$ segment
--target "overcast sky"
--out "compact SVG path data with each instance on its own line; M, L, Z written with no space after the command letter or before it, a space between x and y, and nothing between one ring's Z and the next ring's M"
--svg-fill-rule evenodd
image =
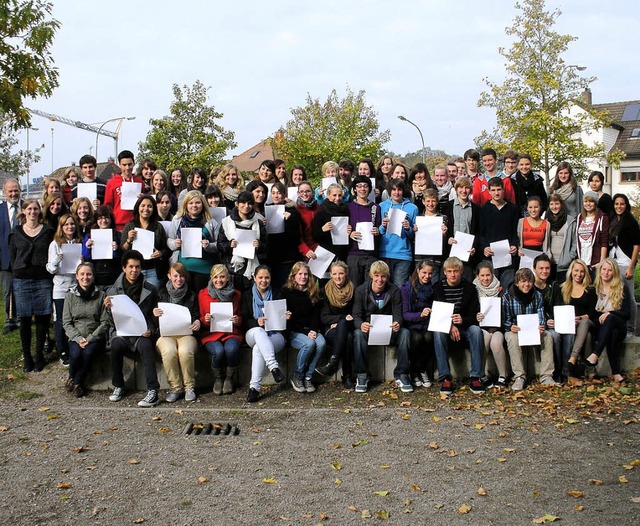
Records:
M476 108L485 76L498 82L503 78L504 62L497 47L511 45L504 32L516 14L511 0L493 0L484 4L469 0L358 1L240 0L232 2L150 0L94 2L82 0L54 0L54 15L62 24L52 48L61 81L52 98L27 101L29 107L88 123L100 123L115 117L135 115L137 119L123 123L118 148L136 151L149 129L149 119L168 115L173 83L192 85L197 78L210 88L210 103L224 115L220 125L235 132L238 148L228 153L228 158L249 148L288 122L290 109L304 104L307 93L324 100L334 87L343 96L347 85L355 92L364 88L367 100L378 113L381 129L391 129L389 149L401 154L421 148L417 130L396 118L402 114L422 128L427 146L459 154L473 145L473 138L496 123L493 110ZM594 103L640 99L635 38L640 17L629 0L546 1L548 10L559 6L563 13L555 30L578 37L565 57L567 63L588 66L584 74L599 77L592 87ZM85 153L95 152L96 135L35 116L30 137L31 148L44 143L41 162L31 169L35 178L77 160ZM101 136L98 150L99 162L114 154L114 140ZM21 133L21 147L26 148L25 134ZM115 123L104 126L113 131Z

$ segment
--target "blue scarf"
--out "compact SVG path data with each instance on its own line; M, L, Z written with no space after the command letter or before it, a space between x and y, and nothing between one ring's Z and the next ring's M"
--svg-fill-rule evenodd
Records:
M260 294L257 288L256 283L252 287L252 296L253 316L256 320L259 318L264 316L264 301L272 301L272 290L270 286L265 293L264 299Z

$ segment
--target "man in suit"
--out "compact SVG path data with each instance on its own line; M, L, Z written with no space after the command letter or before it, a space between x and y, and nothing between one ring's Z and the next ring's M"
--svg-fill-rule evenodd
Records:
M13 227L17 225L17 217L20 213L21 203L20 197L21 193L20 185L16 179L8 178L4 181L3 190L6 201L0 204L0 269L1 283L3 291L3 298L5 309L5 323L3 334L7 334L12 331L18 328L15 312L15 305L12 293L12 275L10 262L9 245L9 235Z

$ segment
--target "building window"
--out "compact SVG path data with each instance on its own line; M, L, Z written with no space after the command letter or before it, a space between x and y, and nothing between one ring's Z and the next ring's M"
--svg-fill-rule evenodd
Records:
M635 183L640 182L640 168L635 169L627 170L621 172L620 179L621 183L627 182L631 182Z

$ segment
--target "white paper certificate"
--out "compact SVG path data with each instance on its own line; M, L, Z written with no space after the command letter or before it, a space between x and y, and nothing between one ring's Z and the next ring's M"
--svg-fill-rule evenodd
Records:
M432 307L428 329L429 331L449 334L451 329L453 312L454 310L454 304L438 301L434 301Z
M78 182L77 185L77 198L85 197L89 199L92 204L97 198L97 183L92 183Z
M523 255L520 259L520 263L519 268L528 268L532 270L534 269L533 263L534 259L539 255L544 253L540 251L536 251L528 249L522 249Z
M120 208L123 210L133 210L135 204L142 189L142 183L134 182L123 182L121 188L121 199Z
M221 224L223 219L227 216L227 211L226 207L222 206L218 207L210 207L209 210L213 219L215 220L218 225L220 225Z
M111 229L91 229L90 236L93 242L93 246L91 248L91 256L92 260L109 260L113 259L113 233Z
M288 187L287 190L287 197L292 201L296 202L298 197L298 189L295 185L294 187Z
M458 257L461 261L468 262L470 257L470 253L476 236L457 231L454 236L454 238L457 242L451 245L450 257Z
M331 221L332 225L331 234L332 241L334 245L349 245L349 240L347 232L348 220L349 218L346 216L332 216Z
M538 314L526 314L522 315L517 315L517 326L521 329L518 333L518 345L523 346L540 345L541 341L539 327L539 319Z
M397 208L390 208L388 211L389 222L386 229L387 234L394 234L400 237L402 236L402 224L407 217L406 212L401 209Z
M252 242L257 239L256 232L252 230L248 230L237 228L235 240L237 241L237 246L233 250L232 254L235 256L239 256L248 259L253 259L255 256L255 248Z
M492 262L495 270L497 269L510 266L512 262L511 254L509 254L509 243L507 239L490 243L490 247L494 254L492 258Z
M554 306L554 330L560 334L575 334L575 307L572 305L566 305L564 306Z
M371 191L368 197L368 200L375 203L375 197L376 182L375 177L370 177L371 185Z
M415 255L442 255L442 250L443 234L442 230L443 216L418 216L416 219L417 230L415 234Z
M191 314L188 308L184 306L175 304L160 302L157 307L163 311L163 315L159 317L159 327L161 336L180 336L193 334L190 326L192 325Z
M75 274L77 267L82 261L82 243L66 243L61 245L61 252L63 256L60 268L60 274Z
M369 345L387 345L390 343L392 332L391 326L393 322L393 315L371 315L368 342Z
M319 246L313 251L316 255L316 259L311 259L307 262L313 275L319 278L323 278L331 262L336 255L320 246Z
M373 222L357 222L356 225L355 231L361 233L362 235L360 239L357 243L360 250L374 250L374 236L372 232L373 228Z
M265 318L265 331L282 331L286 329L286 300L281 300L265 301L263 309Z
M111 311L116 329L117 336L142 336L148 329L146 320L138 305L126 295L116 295L111 297Z
M480 311L484 316L483 320L478 324L482 327L494 327L498 328L501 327L501 297L480 297Z
M233 306L232 302L210 302L210 309L211 318L210 327L210 332L233 332L233 324L231 321L233 314Z
M285 205L270 205L265 207L265 213L267 221L266 229L269 234L274 234L283 233L285 230Z
M195 227L184 227L179 230L182 242L181 247L182 258L202 258L202 229Z
M171 224L171 221L159 221L159 222L163 227L165 231L167 238L169 237L169 232Z
M321 181L321 186L322 188L325 192L325 198L326 196L326 189L332 184L337 184L337 181L335 177L323 177Z
M267 191L265 204L268 205L274 204L273 203L271 192L274 183L264 183L267 187Z
M140 252L145 260L149 260L154 250L155 232L144 229L136 227L135 229L136 233L136 237L133 242L132 246L133 250L136 250Z

